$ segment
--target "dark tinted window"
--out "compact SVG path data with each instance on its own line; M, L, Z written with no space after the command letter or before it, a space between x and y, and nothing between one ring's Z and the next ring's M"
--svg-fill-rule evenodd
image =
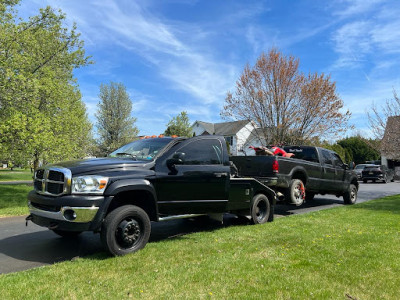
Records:
M332 157L330 152L326 150L321 150L323 158L323 163L326 164L331 165L333 164L332 159Z
M179 152L184 153L184 165L203 165L222 164L223 160L222 159L222 147L220 141L216 139L203 139L205 140L200 140L192 142L184 146L176 151Z
M293 158L296 158L314 162L318 162L318 158L317 153L315 148L305 148L295 147L285 146L284 149L286 152L295 154L294 155Z
M334 163L336 167L343 167L344 165L344 164L338 154L336 154L336 153L332 155Z

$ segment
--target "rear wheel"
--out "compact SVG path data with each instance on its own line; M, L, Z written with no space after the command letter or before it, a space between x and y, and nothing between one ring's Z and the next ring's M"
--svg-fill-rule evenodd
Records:
M103 223L101 231L101 239L104 246L112 255L123 255L135 252L143 248L147 244L151 230L151 222L146 212L142 209L136 206L130 205L126 205L116 209L107 215Z
M271 206L268 199L265 195L261 194L257 194L252 200L251 211L251 219L252 223L257 224L262 224L267 222L268 221L272 221L273 217L269 216L271 215Z
M299 179L292 179L287 190L285 195L285 199L291 203L297 205L295 206L299 206L303 204L305 200L305 188L303 182Z
M367 183L367 180L365 179L363 179L363 183Z
M343 197L345 205L346 204L355 204L357 199L357 192L358 192L357 188L354 184L350 184L348 190L344 193Z

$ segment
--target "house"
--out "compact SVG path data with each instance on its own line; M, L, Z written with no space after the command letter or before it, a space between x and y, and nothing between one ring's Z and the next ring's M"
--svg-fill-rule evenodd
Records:
M382 140L381 149L381 159L382 163L390 168L395 170L396 178L400 178L400 150L399 152L400 146L400 116L391 116L393 117L388 117L385 130L384 136Z
M211 123L200 121L195 121L192 126L192 130L195 136L204 135L217 135L224 136L229 146L231 156L232 155L241 155L254 154L252 149L249 149L249 146L257 146L266 145L265 132L259 128L256 128L255 123L245 120L228 122L218 123Z

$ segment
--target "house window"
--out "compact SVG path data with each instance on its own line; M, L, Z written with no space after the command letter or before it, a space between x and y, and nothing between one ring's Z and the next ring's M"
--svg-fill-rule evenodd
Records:
M233 144L233 136L225 136L225 139L227 142L227 144L228 142L231 147Z

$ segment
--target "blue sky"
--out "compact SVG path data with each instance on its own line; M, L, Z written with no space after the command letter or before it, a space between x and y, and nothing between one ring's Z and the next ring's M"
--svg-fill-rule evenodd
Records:
M22 0L19 10L22 17L36 14L39 8L47 5L62 9L67 15L68 23L75 22L85 43L85 51L96 63L75 72L90 119L95 122L94 114L97 108L100 83L120 82L125 85L133 103L133 116L137 117L137 125L142 135L158 134L164 131L169 120L183 110L188 112L191 122L198 120L221 123L220 113L227 91L234 91L235 85L246 63L253 64L261 52L276 47L284 54L299 58L301 71L330 74L345 105L352 113L351 123L357 128L353 133L369 134L366 112L373 102L379 105L392 97L393 88L400 90L400 1L366 0L294 1L284 0L256 1L134 0L107 1L51 0Z

